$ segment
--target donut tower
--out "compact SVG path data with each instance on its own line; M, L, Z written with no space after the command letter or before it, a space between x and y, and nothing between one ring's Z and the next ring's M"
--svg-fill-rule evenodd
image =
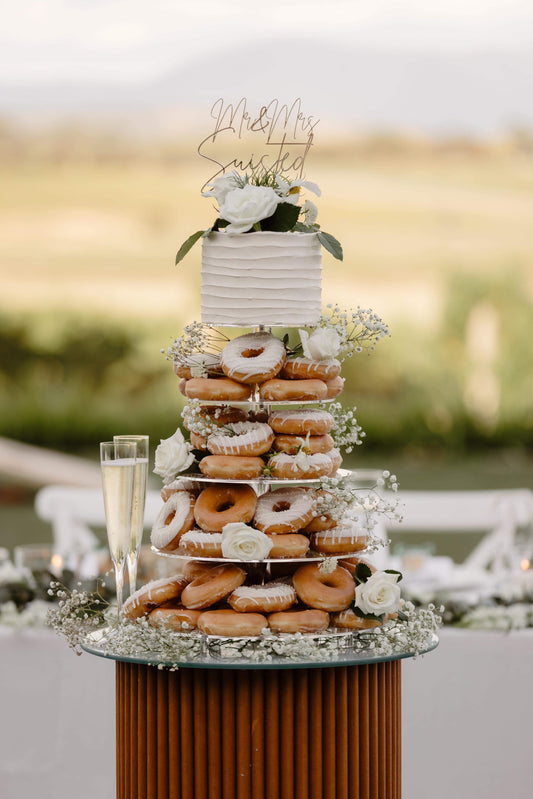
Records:
M364 630L382 623L355 613L356 570L368 542L367 531L356 515L335 513L335 482L328 484L328 478L347 476L336 440L336 418L327 407L344 389L340 360L309 346L313 337L340 338L320 320L320 248L316 232L250 233L235 235L217 231L221 252L211 237L205 239L202 272L202 321L188 325L169 351L182 395L187 399L182 418L190 439L185 440L180 430L158 447L155 472L163 476L162 506L151 533L152 548L163 556L175 558L177 577L145 585L124 604L126 618L148 617L149 622L182 632L196 630L207 636L258 638L297 633L317 634ZM297 327L290 320L298 289L292 267L299 273L313 272L304 307L299 303ZM228 270L243 272L231 278L246 293L237 299L224 294ZM235 256L235 240L247 247L245 258ZM175 462L188 471L177 475L169 465ZM220 285L215 303L212 286Z

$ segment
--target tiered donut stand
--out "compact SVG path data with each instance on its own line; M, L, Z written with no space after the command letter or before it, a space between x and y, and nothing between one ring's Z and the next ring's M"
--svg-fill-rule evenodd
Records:
M401 792L401 659L413 655L408 652L384 657L352 648L354 632L328 631L322 637L337 640L337 647L310 655L307 647L301 658L277 654L268 659L224 653L220 639L206 636L202 653L170 664L157 652L137 657L113 655L112 648L95 643L83 645L87 652L116 660L117 799L364 799L399 799ZM324 556L245 562L222 558L202 558L158 552L179 562L197 560L212 563L236 563L253 575L255 582L292 574L303 562L320 562ZM253 480L228 480L188 474L185 478L203 484L248 483L259 496L281 485L317 485L318 480L286 480L263 477ZM268 411L270 407L314 405L318 402L266 402L255 395L249 402L217 401L217 405L241 406L256 411ZM347 470L339 470L340 477L349 477Z

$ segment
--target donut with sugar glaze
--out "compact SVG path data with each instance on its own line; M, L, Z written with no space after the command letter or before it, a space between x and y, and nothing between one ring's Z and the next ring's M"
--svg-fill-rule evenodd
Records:
M317 409L285 409L281 410L273 410L269 417L269 426L278 434L284 434L302 436L309 434L312 436L318 436L328 434L334 426L335 422L334 418L329 412Z
M246 572L234 564L225 564L216 567L197 577L185 587L181 595L181 602L188 609L201 609L209 607L225 598L243 583L246 577Z
M305 610L284 611L273 613L268 616L268 623L272 632L277 633L311 633L323 631L329 626L329 613L319 609L309 609Z
M217 479L232 479L236 480L245 479L255 479L262 476L265 465L264 461L258 456L238 456L210 455L203 458L199 463L200 471L206 476Z
M281 535L289 533L295 533L306 526L313 519L314 500L311 494L300 488L283 488L268 492L258 498L254 518L254 526L262 532L269 534Z
M329 452L334 446L334 439L328 434L318 436L309 436L307 437L287 435L277 435L274 440L273 447L277 452L285 452L288 454L296 454L302 447L311 454Z
M287 534L267 534L268 539L272 542L272 547L269 553L269 558L273 559L294 558L299 558L305 556L310 547L309 539L304 535L297 533L289 533Z
M290 380L275 378L266 381L259 386L259 394L260 398L266 401L278 402L291 401L318 401L327 398L327 388L325 382L317 379L301 380L294 379Z
M194 524L194 516L195 496L191 491L179 490L170 495L158 513L151 531L151 543L158 549L164 552L172 552L176 549L183 534L190 530Z
M293 587L287 583L274 581L261 585L239 586L228 598L228 603L233 609L239 612L249 612L270 613L288 609L298 601L297 595Z
M229 342L224 348L221 355L221 363L223 371L228 377L241 383L250 384L263 383L279 373L284 364L286 356L285 346L281 340L269 333L263 332L241 335Z
M249 399L250 395L250 388L247 386L225 377L226 378L192 378L186 381L182 392L187 397L191 399L197 399L207 401L243 401Z
M268 629L267 619L262 615L258 613L244 613L238 612L232 609L220 609L216 610L212 610L202 613L198 620L198 629L207 635L230 637L249 636L258 636Z
M382 622L378 620L361 618L356 614L352 608L346 608L348 609L331 614L331 622L332 626L342 629L361 630L370 629L382 626Z
M343 391L344 387L345 380L340 375L330 380L326 380L325 382L327 390L327 399L332 399L338 396Z
M152 610L165 603L172 600L178 600L187 585L188 581L183 575L176 575L169 578L164 578L147 583L127 598L123 605L123 615L129 619L133 619L140 618L149 614Z
M282 378L293 379L318 379L326 381L334 379L340 374L341 366L340 362L334 358L322 360L314 360L304 357L296 357L287 359L280 375Z
M195 629L201 612L200 610L193 610L180 606L175 606L170 603L168 603L155 609L149 614L148 620L152 626L164 626L177 631L185 631Z
M194 517L199 527L208 532L222 532L223 527L229 523L240 522L247 523L251 521L255 512L257 501L257 496L252 488L247 485L223 485L215 484L207 487L200 493L194 507Z
M293 584L300 600L309 607L331 612L341 611L349 607L355 597L355 581L348 571L338 565L331 573L320 570L320 564L310 563L299 567L293 576Z
M270 451L274 438L274 433L268 424L259 422L248 422L227 423L226 428L230 431L228 435L223 432L212 433L207 439L207 448L212 454L218 455L258 456Z
M342 465L343 459L340 452L337 448L333 448L324 454L330 459L331 463L331 469L329 473L329 477L335 475L338 469Z

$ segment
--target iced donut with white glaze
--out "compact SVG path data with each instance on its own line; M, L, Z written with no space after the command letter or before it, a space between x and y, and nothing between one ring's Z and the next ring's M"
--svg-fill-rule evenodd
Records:
M313 550L322 554L331 555L341 555L361 551L367 546L367 538L366 531L359 527L353 520L346 520L329 529L313 533L311 537L311 546Z
M269 462L269 466L272 476L276 478L301 480L308 479L314 479L332 474L333 470L333 462L328 453L318 453L307 455L303 452L296 455L291 455L284 453L279 453L273 456Z
M240 612L252 612L269 613L288 609L298 601L297 593L292 586L286 583L275 581L261 585L239 586L228 598L228 602L233 609Z
M266 401L276 402L293 401L318 401L327 398L327 388L325 382L317 379L294 379L290 380L277 378L273 378L261 384L259 388L259 392L260 398Z
M307 435L316 436L324 435L330 432L335 423L334 417L329 412L317 409L285 409L272 411L269 418L269 426L278 434L285 434L303 436Z
M274 433L268 424L259 422L246 422L230 423L226 425L227 433L219 432L210 435L207 440L207 448L213 455L259 456L269 451L274 440Z
M172 552L178 548L181 536L194 526L194 515L195 497L193 493L185 490L179 490L171 494L160 510L155 520L151 533L151 543L158 549L164 552Z
M314 500L311 494L300 488L282 488L264 494L258 498L254 518L254 526L262 532L269 534L281 535L289 533L295 533L306 526L313 519L314 507Z
M341 366L340 362L334 358L323 360L314 360L304 357L295 357L287 359L281 373L281 377L289 379L318 379L326 381L336 378L340 374Z
M222 557L222 533L211 532L212 533L194 529L186 533L181 537L178 549L180 554L199 557Z
M241 383L250 384L262 383L277 375L283 366L286 356L285 346L282 341L269 333L263 332L241 335L229 342L222 351L221 358L222 369L228 377Z
M164 578L147 583L127 598L123 605L123 615L127 618L132 620L149 614L152 610L165 603L172 600L178 600L188 582L188 579L179 574L169 578Z

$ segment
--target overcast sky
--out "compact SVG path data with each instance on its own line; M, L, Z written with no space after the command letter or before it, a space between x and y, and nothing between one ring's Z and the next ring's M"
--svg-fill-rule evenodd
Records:
M0 31L0 81L15 83L71 79L133 81L157 76L206 52L226 49L230 43L277 37L283 39L328 37L375 49L442 52L533 49L533 0L443 0L439 5L433 0L260 0L80 0L17 0L4 6ZM286 53L288 67L294 66Z

